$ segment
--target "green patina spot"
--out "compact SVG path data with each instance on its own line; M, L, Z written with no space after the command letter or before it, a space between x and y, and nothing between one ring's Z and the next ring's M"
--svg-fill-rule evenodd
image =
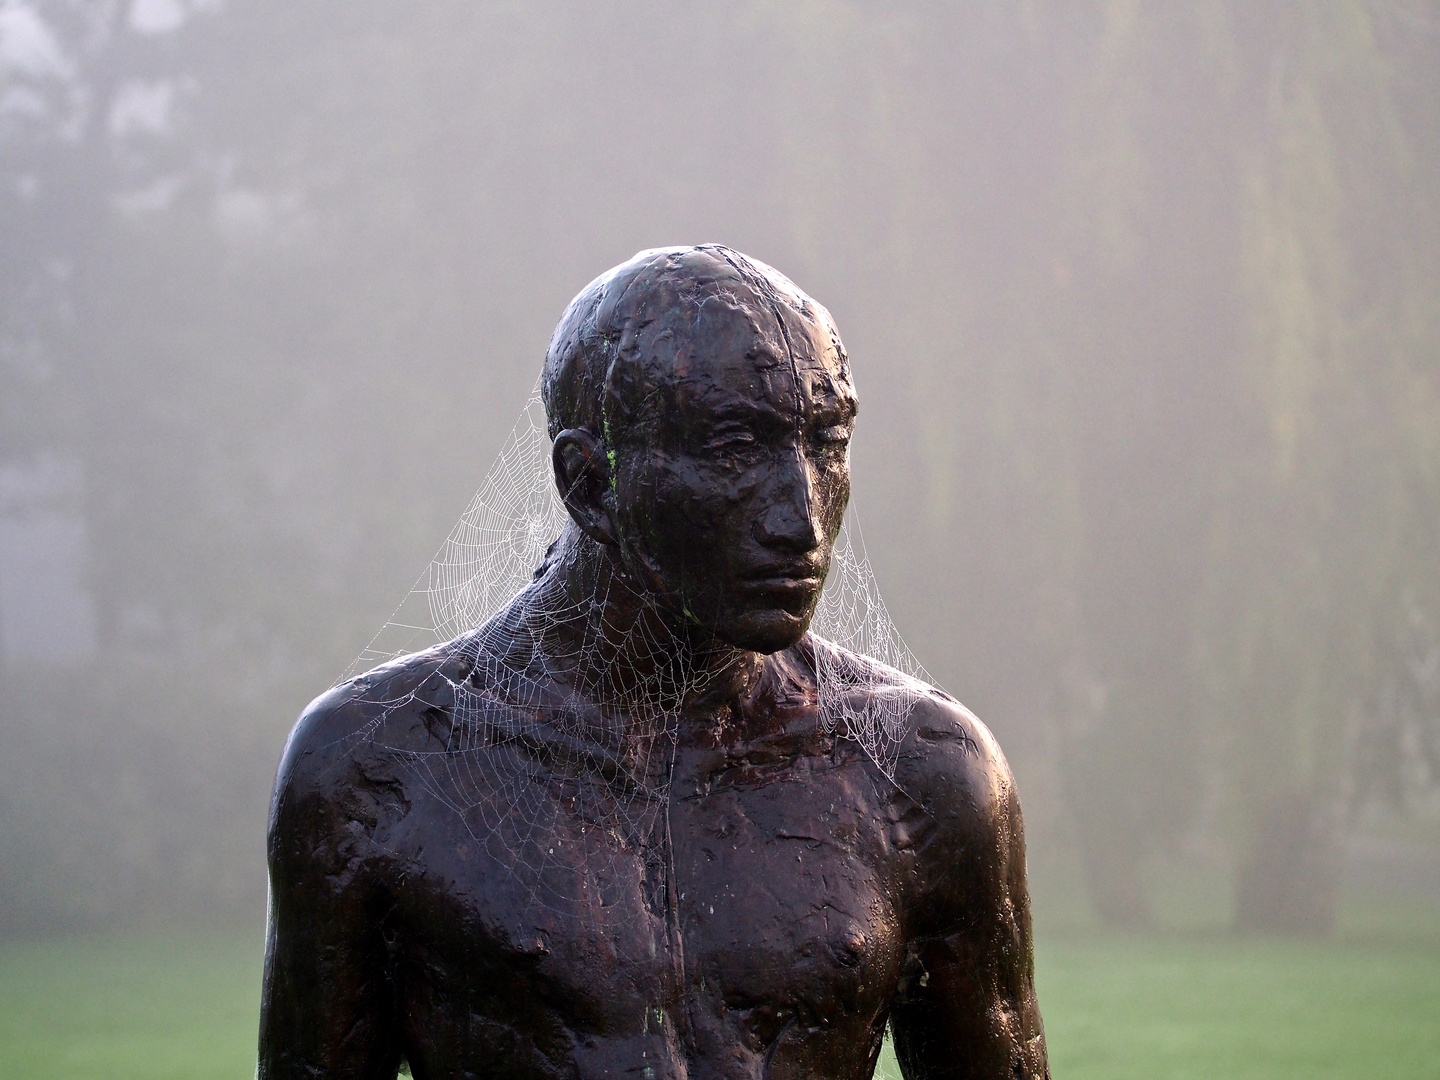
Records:
M609 485L613 494L616 490L617 456L613 447L614 443L610 422L608 416L602 416L602 423L603 434L606 445L606 454L609 467Z

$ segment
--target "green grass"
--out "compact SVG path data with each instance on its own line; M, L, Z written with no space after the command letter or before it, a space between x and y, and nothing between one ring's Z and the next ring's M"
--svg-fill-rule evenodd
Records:
M95 939L77 938L0 944L0 1076L17 1080L216 1080L253 1077L262 939L260 933L238 934L189 934L174 938L135 936Z
M1440 1077L1440 947L1435 944L1331 943L1093 936L1043 939L1038 958L1038 981L1056 1080L1225 1078L1399 1080ZM259 934L191 934L169 939L139 936L0 944L0 1077L92 1080L245 1078L252 1075L260 959ZM881 1069L897 1076L889 1054Z
M1440 1077L1440 951L1392 946L1222 939L1171 941L1127 938L1051 942L1038 959L1037 978L1055 1075L1061 1078L1223 1078L1391 1080Z

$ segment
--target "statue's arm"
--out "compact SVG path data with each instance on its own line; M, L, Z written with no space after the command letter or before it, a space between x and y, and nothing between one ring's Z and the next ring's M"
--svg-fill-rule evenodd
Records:
M380 899L363 829L357 828L344 768L338 768L327 750L337 717L318 703L302 717L285 751L272 803L268 842L271 899L263 980L258 1073L259 1080L289 1080L293 1077L395 1078L401 1058L382 935Z
M892 1011L892 1030L897 1057L907 1080L1048 1080L1049 1074L1042 1022L1035 991L1030 908L1026 877L1023 825L1012 773L987 729L959 706L946 707L930 718L921 766L910 771L934 827L917 854L924 889L917 935L911 941L901 988Z

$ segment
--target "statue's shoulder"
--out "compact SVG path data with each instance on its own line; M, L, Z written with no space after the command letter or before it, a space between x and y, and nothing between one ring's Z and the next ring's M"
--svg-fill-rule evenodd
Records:
M896 781L922 795L924 801L937 807L962 807L978 817L977 824L987 827L1008 812L1013 798L1013 777L1006 758L991 731L971 710L944 692L932 687L915 701L896 760Z
M839 724L853 717L884 732L884 759L898 792L917 805L935 827L930 834L946 848L978 842L992 843L998 835L1010 831L1018 812L1012 772L992 732L972 711L943 690L884 663L813 636L808 641L821 690L822 710L829 699L840 712Z
M283 752L275 786L275 810L283 800L308 796L333 797L353 788L358 781L385 772L386 759L405 749L416 748L427 736L426 722L428 714L447 705L455 684L464 679L469 667L463 641L455 641L388 661L352 678L344 680L310 702L292 729Z

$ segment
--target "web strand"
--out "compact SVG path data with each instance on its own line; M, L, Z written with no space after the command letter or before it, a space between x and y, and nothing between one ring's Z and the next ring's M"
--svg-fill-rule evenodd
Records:
M561 690L582 656L553 656L515 630L575 617L576 609L544 610L541 590L525 591L567 520L554 488L543 404L533 394L489 474L421 578L345 674L345 678L422 650L437 650L436 677L426 680L426 703L450 718L443 747L421 753L392 746L424 792L462 819L471 836L514 870L537 902L575 902L607 860L642 857L667 826L668 787L679 730L673 703L704 687L701 673L673 663L654 665L670 674L659 685L627 688L623 702L605 685ZM823 731L854 741L890 780L912 706L929 690L929 677L902 640L880 596L853 509L835 544L829 575L811 627ZM661 658L673 644L648 638L642 618L623 645L633 656ZM380 716L361 737L387 745L387 721L423 691L394 700L377 702ZM561 807L579 825L580 851L557 851L553 819ZM624 714L625 736L617 737L616 716ZM586 874L565 874L565 866L584 865ZM509 605L503 624L491 623ZM603 596L589 599L604 611Z

